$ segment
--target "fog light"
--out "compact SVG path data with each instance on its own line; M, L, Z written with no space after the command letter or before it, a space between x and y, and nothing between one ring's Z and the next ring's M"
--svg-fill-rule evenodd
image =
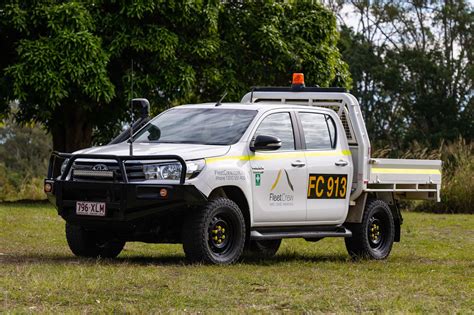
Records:
M164 198L167 197L168 193L167 189L163 188L160 190L160 196Z
M44 186L44 192L48 193L52 192L53 187L51 183L45 183Z

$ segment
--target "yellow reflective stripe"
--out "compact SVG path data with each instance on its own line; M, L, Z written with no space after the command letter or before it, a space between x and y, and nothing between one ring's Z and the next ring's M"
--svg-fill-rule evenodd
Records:
M274 153L262 155L249 156L247 157L251 160L273 160L277 159L296 158L304 158L304 152L300 152L288 153L281 152L283 153Z
M395 174L430 174L441 175L441 171L440 170L430 169L409 169L389 168L373 168L370 170L374 173Z
M205 159L207 163L220 162L220 161L231 160L236 160L247 161L249 160L249 156L224 156L220 157L215 157L207 158Z
M273 160L277 159L298 158L304 158L306 153L307 157L330 156L351 156L351 150L343 150L341 151L314 151L294 152L290 152L274 153L262 155L254 156L242 155L244 156L227 156L206 158L206 163L211 163L229 160L238 160L242 161L257 160Z

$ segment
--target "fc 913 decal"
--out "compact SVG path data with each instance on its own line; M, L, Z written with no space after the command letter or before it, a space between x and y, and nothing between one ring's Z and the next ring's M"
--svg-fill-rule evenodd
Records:
M347 192L347 175L337 174L309 174L307 199L345 199Z

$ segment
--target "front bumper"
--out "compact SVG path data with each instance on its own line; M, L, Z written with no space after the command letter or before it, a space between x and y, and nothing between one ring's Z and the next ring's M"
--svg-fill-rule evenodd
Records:
M68 154L53 152L51 156L48 171L48 176L44 183L44 188L49 200L57 207L59 215L69 222L85 224L93 223L103 227L128 223L139 220L144 221L151 218L163 215L169 211L183 210L191 206L200 205L206 202L207 198L193 185L185 185L186 163L181 157L174 155L140 156L127 156L80 154ZM124 162L132 160L177 160L182 166L182 173L178 184L150 184L143 182L129 182ZM119 168L119 174L115 174L110 181L84 180L75 180L68 177L74 162L79 159L98 160L115 160ZM106 213L104 217L76 215L76 201L106 202ZM57 159L69 160L62 173L59 172ZM168 192L164 195L159 193L164 188Z
M46 179L44 184L51 184L53 188L52 191L47 193L49 199L57 208L59 215L69 222L128 222L149 217L163 215L170 211L184 209L190 206L200 205L206 202L207 198L194 186L190 185L169 185L153 184L131 183L110 183L86 181L50 180ZM76 214L76 201L83 201L106 202L106 217L101 217L85 216ZM163 198L160 194L161 189L166 189L167 195Z

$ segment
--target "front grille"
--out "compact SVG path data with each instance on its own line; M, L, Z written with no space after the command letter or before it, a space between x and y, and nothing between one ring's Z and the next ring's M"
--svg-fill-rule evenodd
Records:
M86 180L101 181L122 181L122 176L121 171L117 162L75 161L72 167L72 179L76 181ZM143 171L143 167L141 163L133 162L125 162L125 168L129 182L137 182L146 180Z

